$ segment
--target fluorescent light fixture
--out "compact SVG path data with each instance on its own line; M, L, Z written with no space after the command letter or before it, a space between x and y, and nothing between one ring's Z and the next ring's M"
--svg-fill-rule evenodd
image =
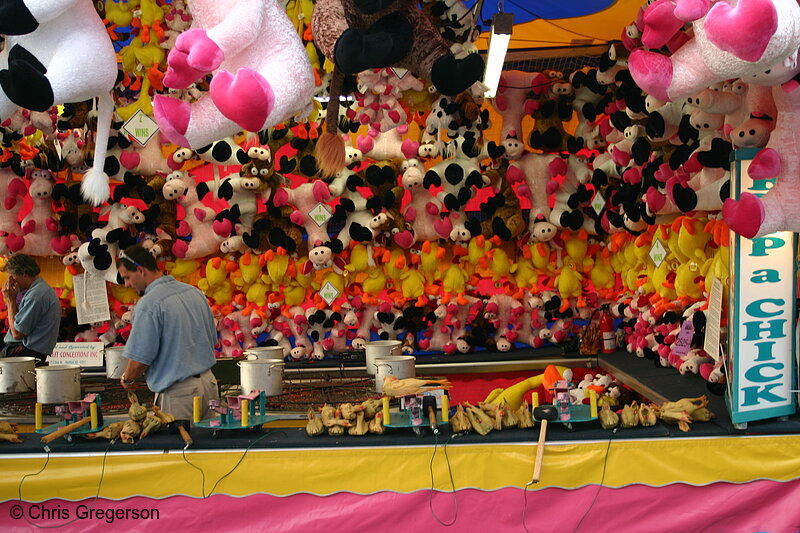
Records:
M483 83L489 88L484 96L487 98L494 98L497 92L500 77L502 72L509 43L513 27L513 13L501 13L494 14L492 25L492 32L489 43L486 66Z

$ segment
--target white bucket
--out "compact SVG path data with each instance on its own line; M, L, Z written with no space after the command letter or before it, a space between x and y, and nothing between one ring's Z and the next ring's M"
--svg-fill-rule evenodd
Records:
M34 372L36 359L32 357L7 357L5 358L0 358L0 393L25 392L34 390L35 385Z
M400 356L386 356L376 358L374 365L376 369L376 375L375 379L376 385L376 391L380 394L383 390L384 377L392 376L398 379L414 378L416 376L415 369L415 356L402 355Z
M376 375L375 362L376 357L395 356L402 356L402 342L398 340L379 340L365 343L365 352L366 368L367 374Z
M245 350L243 354L247 360L268 359L274 360L276 359L283 360L284 356L284 348L280 346L267 346L263 347L254 347Z
M111 379L121 379L127 367L127 365L129 360L123 356L124 346L116 346L114 347L108 347L104 349L105 355L105 360L106 376Z
M236 363L240 368L240 379L242 394L249 394L255 391L264 391L267 396L273 396L282 394L283 390L283 372L285 364L282 359L256 359L252 360L243 360Z
M80 387L81 383L80 378L81 367L77 365L54 365L36 368L36 380L37 402L44 404L61 404L70 401L81 401Z

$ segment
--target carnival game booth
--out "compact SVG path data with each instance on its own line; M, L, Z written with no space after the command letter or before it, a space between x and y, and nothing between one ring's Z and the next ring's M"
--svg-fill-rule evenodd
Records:
M652 426L603 430L598 421L575 423L571 431L557 421L549 424L540 481L532 485L539 428L496 430L482 436L475 432L453 433L448 425L440 423L436 434L426 425L419 437L409 428L389 429L382 435L310 437L304 428L266 426L260 431L228 431L215 437L212 429L192 428L193 445L187 449L178 434L161 431L133 444L76 438L70 443L54 440L45 454L38 434L22 434L24 444L3 447L2 518L5 530L26 530L36 527L58 527L83 531L113 526L131 531L151 527L217 527L227 531L266 527L274 531L295 530L378 528L404 532L413 527L468 530L490 524L500 530L562 531L579 529L676 531L790 531L797 515L790 500L795 497L799 420L794 416L782 421L752 422L746 432L735 428L720 397L712 396L709 407L719 416L708 422L695 422L688 433L660 421ZM623 352L600 356L599 365L615 365L617 371L643 376L640 383L655 394L694 397L708 391L699 376L686 379ZM684 502L677 513L671 501Z
M38 256L66 311L60 339L94 355L77 362L81 386L67 397L39 398L32 385L1 393L4 409L23 403L27 418L2 425L2 526L9 528L177 527L205 523L224 529L396 529L457 527L543 530L794 531L796 419L795 238L795 139L800 7L792 0L579 3L592 27L579 29L577 20L516 20L476 2L317 2L139 0L132 3L75 1L23 3L0 22L0 116L2 126L0 251ZM121 285L114 264L120 250L135 242L148 246L164 271L203 290L218 320L218 370L230 399L214 408L220 420L200 421L182 438L180 422L151 410L149 396L121 397L106 348L124 346L138 296ZM422 397L384 411L379 387L449 388L448 396ZM375 342L396 341L399 360L369 365L366 350ZM71 436L41 443L52 423L80 423ZM413 375L386 382L371 376L406 364L413 356ZM288 396L304 427L273 421ZM120 428L136 417L152 425L144 440ZM524 50L536 39L557 41L557 50L533 56ZM254 349L280 348L277 361L259 364ZM513 53L502 69L491 59L507 40ZM247 367L264 367L256 384L239 372ZM519 37L515 20L537 35ZM65 362L63 344L49 359ZM475 41L477 24L491 29Z

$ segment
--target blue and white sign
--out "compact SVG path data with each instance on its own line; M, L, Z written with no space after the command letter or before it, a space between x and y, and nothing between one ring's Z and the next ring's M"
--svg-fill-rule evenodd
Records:
M748 240L731 232L731 262L729 315L730 391L728 402L732 421L738 424L793 414L796 410L793 396L795 369L795 337L794 333L796 265L795 260L797 248L796 234L789 232L778 232ZM760 196L768 191L775 180L751 180L746 171L757 149L736 150L730 194L736 199L745 191Z

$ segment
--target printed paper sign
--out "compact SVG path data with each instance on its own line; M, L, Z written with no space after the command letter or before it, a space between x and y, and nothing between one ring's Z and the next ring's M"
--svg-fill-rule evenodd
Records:
M87 324L93 322L102 322L110 320L110 313L108 301L106 282L102 277L86 273L73 276L73 281L78 324Z
M100 342L63 342L56 344L51 355L48 356L47 360L50 365L59 365L66 364L79 365L83 367L94 367L103 366L104 343Z
M719 361L719 353L720 335L722 304L723 288L722 282L718 278L714 277L712 283L705 332L704 349L708 355L716 361Z

